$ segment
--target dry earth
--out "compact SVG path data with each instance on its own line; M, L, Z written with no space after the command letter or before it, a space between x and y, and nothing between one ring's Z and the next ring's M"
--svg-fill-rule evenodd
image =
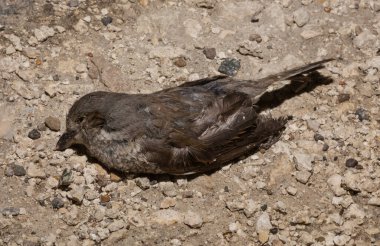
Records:
M376 0L202 0L64 0L1 0L0 8L0 245L276 245L380 245L380 98L380 2ZM298 94L265 113L294 116L280 140L267 151L260 151L246 159L210 174L188 177L152 176L122 176L103 169L99 164L76 151L54 152L55 143L65 128L65 115L74 101L86 93L99 90L147 93L218 73L219 66L226 57L240 60L241 67L235 77L247 79L257 78L289 68L328 57L340 58L328 64L320 73L333 79L332 83L324 83ZM310 82L318 84L318 77Z

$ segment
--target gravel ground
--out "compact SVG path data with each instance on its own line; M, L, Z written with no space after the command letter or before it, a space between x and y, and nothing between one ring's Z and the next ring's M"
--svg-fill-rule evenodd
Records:
M0 184L0 245L284 245L380 245L380 99L380 4L378 0L238 0L165 0L2 0L0 4ZM240 68L235 77L247 79L258 78L293 67L329 57L339 58L320 72L334 81L322 84L307 92L300 93L265 113L293 116L279 142L266 151L260 151L246 159L210 174L187 177L121 175L104 170L97 162L74 150L54 151L55 143L64 130L66 113L74 101L84 94L97 90L121 91L133 93L146 93L178 85L186 81L217 74L221 63L227 58L240 60Z

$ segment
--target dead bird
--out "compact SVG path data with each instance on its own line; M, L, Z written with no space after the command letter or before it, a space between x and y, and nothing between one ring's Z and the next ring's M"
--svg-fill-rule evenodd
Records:
M163 90L149 94L129 94L99 91L87 94L75 102L67 114L66 130L57 143L56 149L62 151L75 144L83 145L87 150L89 155L96 158L107 168L127 173L140 173L185 175L213 170L232 162L260 148L268 148L278 140L287 123L287 117L274 118L260 114L257 105L259 99L269 86L276 82L289 79L322 68L324 63L333 59L327 59L296 68L257 80L237 80L223 75L187 82L177 87Z

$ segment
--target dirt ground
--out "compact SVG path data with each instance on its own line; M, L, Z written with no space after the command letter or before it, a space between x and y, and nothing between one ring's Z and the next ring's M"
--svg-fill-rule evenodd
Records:
M375 0L99 0L1 0L0 6L0 245L303 245L380 245L380 85L380 2ZM98 90L132 93L147 93L178 85L184 82L218 74L219 65L227 58L239 59L241 67L235 76L241 79L256 79L300 65L331 57L338 59L328 63L310 83L315 83L286 100L274 93L266 102L280 104L263 112L274 116L287 115L293 116L280 140L270 148L212 173L188 177L123 175L110 172L80 152L70 149L63 152L54 151L55 144L65 128L65 117L72 103L84 94ZM268 90L281 88L285 81Z

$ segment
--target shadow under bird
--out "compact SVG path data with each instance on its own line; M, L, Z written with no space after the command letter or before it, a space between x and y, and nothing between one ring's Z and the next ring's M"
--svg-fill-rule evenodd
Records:
M219 168L253 152L260 148L268 148L278 140L287 123L287 117L274 118L260 114L258 103L261 95L265 92L269 86L278 81L291 79L306 73L322 68L324 63L333 59L327 59L296 68L257 80L238 80L224 76L217 76L184 83L180 86L163 90L149 94L130 94L99 91L87 94L74 103L67 116L66 131L60 138L55 149L62 151L75 144L83 145L87 150L88 154L97 159L107 168L126 173L140 173L184 175L208 171Z

